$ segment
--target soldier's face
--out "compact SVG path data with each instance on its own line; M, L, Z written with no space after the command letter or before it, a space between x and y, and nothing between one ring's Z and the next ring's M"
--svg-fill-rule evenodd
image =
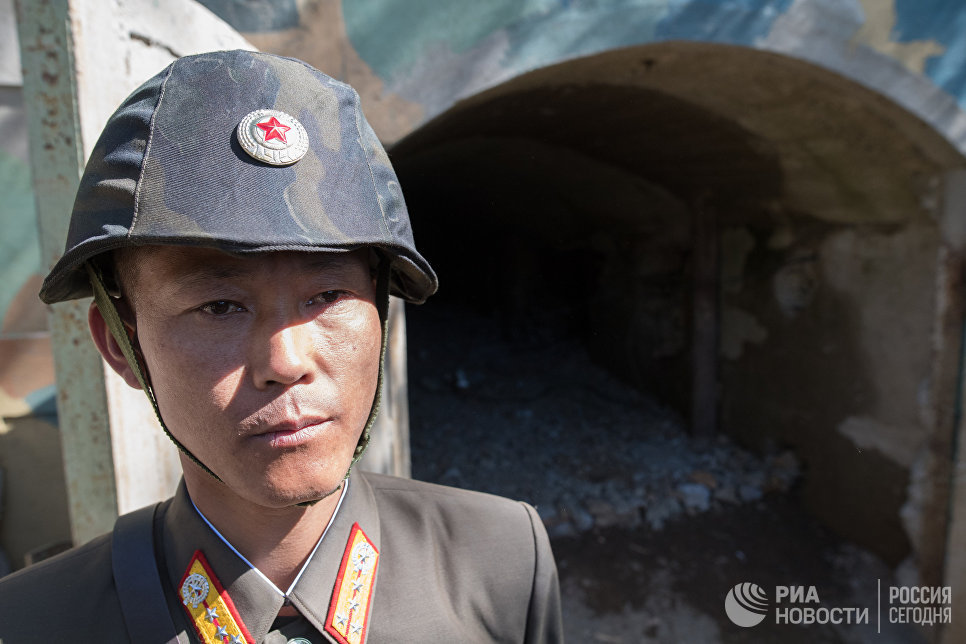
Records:
M164 421L174 436L220 477L231 491L254 503L276 508L318 498L337 487L346 471L371 408L376 389L381 336L373 279L365 252L345 254L281 252L238 257L209 249L178 247L154 247L136 250L123 264L125 294L132 300L138 338ZM183 457L187 485L219 485L212 478Z

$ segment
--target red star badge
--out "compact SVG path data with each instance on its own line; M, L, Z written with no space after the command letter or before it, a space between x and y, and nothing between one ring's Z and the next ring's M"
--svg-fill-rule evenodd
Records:
M264 138L266 142L273 139L278 139L284 143L288 143L284 133L291 129L290 127L282 124L276 117L272 116L269 120L263 123L256 123L257 127L261 129L265 132Z

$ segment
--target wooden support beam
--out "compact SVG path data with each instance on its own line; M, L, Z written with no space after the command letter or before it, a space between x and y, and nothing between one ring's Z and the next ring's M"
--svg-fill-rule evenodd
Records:
M922 531L920 581L924 584L943 585L952 587L952 622L943 627L940 642L947 644L966 641L966 595L966 549L962 548L966 540L966 419L963 412L966 401L966 235L966 171L958 170L946 174L941 222L943 241L939 254L937 288L938 307L934 336L933 363L933 382L937 384L935 397L934 438L929 442L932 480L928 490L929 494L921 511Z
M701 439L710 439L717 433L718 377L719 299L718 276L719 271L717 222L715 210L708 206L708 198L700 198L691 206L692 220L692 343L691 430L694 437Z

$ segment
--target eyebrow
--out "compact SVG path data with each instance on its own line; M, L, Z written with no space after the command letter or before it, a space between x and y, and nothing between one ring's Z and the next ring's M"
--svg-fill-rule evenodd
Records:
M248 276L259 272L259 267L247 262L239 262L230 264L203 264L187 272L174 277L172 281L178 289L189 289L193 287L202 286L211 281L224 281ZM314 255L304 266L310 271L337 270L345 270L347 255L335 255L330 253Z
M172 281L175 287L179 289L188 289L204 285L209 282L229 280L249 275L255 272L254 268L244 268L240 266L204 265L197 268L175 276Z

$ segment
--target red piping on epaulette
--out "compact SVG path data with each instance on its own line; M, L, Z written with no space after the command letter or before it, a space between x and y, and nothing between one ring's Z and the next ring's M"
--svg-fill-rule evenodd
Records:
M363 644L366 640L370 615L370 611L379 559L379 552L358 524L354 522L349 536L337 578L334 585L332 597L324 626L325 630L341 644ZM361 545L371 549L373 557L372 564L364 571L354 570L358 573L355 577L347 576L347 571L355 553ZM356 603L361 610L361 627L353 633L353 610L351 607L346 614L340 611L340 605L346 604L343 600L351 600L362 597L364 601ZM354 581L358 582L358 590L347 591L347 585ZM338 622L343 621L341 630Z
M257 644L248 630L229 595L222 585L204 556L203 552L199 549L194 554L178 586L179 594L189 576L192 574L192 570L196 562L200 564L208 581L212 584L218 597L233 620L237 629L244 638L247 644ZM207 643L211 640L202 630L197 623L198 617L193 614L186 601L182 598L182 604L188 614L189 619L194 627L200 640ZM231 644L227 637L223 640L224 644Z

